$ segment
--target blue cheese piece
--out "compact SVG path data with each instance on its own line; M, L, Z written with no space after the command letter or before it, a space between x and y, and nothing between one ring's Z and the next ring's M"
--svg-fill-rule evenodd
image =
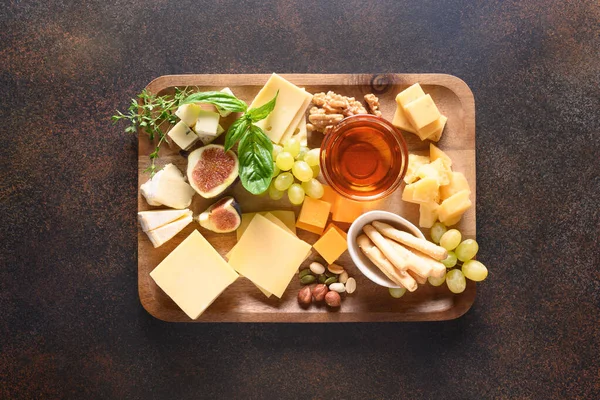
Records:
M216 112L207 111L203 111L198 118L194 128L199 138L205 145L210 143L216 139L224 130L219 123L220 115Z
M198 136L190 129L183 120L177 123L170 131L169 129L168 135L180 148L184 150L190 147L198 140Z

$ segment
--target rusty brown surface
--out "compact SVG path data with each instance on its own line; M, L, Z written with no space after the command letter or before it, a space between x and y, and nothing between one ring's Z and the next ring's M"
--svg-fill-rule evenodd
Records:
M600 285L599 207L600 201L600 7L597 1L420 1L240 2L140 1L119 2L5 2L0 9L0 118L3 127L0 148L0 398L243 398L600 398ZM167 324L151 318L139 305L136 283L136 139L110 123L109 117L156 76L181 73L268 73L273 71L306 73L373 72L445 72L464 78L475 94L477 113L477 202L479 258L490 267L490 277L480 285L474 307L459 320L441 323L313 325L223 324Z

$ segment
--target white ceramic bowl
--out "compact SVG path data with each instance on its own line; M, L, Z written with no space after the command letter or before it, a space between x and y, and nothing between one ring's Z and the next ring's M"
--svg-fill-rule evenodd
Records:
M363 233L363 227L368 224L374 221L379 221L384 222L400 230L406 231L420 238L425 238L422 232L414 225L405 219L391 212L375 210L363 214L353 222L348 232L347 238L348 250L354 263L363 274L369 279L378 285L390 288L397 288L398 286L383 274L378 267L374 265L360 249L356 242L356 238Z

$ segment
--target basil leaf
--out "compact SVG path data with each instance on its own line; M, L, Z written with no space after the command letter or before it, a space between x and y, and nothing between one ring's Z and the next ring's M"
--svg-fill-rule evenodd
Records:
M274 98L265 104L257 108L251 108L246 114L253 122L257 122L266 118L273 110L276 104L276 101L279 93L279 89Z
M274 169L273 166L272 151L265 144L265 138L272 148L270 141L258 127L251 125L246 135L242 137L239 143L238 151L240 164L240 176L242 184L248 191L254 194L259 194L265 192L270 185Z
M244 118L239 118L230 126L227 132L224 145L226 151L230 150L235 144L239 140L244 136L250 124L248 120Z
M207 92L199 92L191 94L181 101L180 105L192 103L208 103L216 106L223 110L234 112L246 112L247 108L247 104L236 97L224 92L212 91Z

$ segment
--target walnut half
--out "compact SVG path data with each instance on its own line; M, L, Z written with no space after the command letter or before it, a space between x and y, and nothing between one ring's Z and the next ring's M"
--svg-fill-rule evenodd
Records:
M313 95L312 103L315 105L309 111L309 122L306 129L327 133L331 128L345 117L360 114L368 114L367 109L363 106L361 102L352 97L347 97L331 91L326 93L322 92ZM379 109L379 100L374 94L366 94L365 99L373 115L381 116Z

